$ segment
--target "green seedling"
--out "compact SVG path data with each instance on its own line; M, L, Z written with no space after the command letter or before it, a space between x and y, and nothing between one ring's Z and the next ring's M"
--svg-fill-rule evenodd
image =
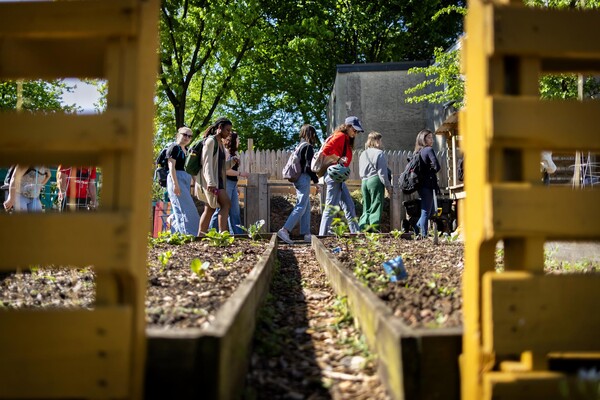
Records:
M399 239L401 237L402 233L400 230L396 229L395 229L390 232L390 233L395 239Z
M230 257L225 254L222 257L223 264L227 266L228 265L236 262L242 257L243 253L240 251L235 253Z
M265 221L261 219L261 220L256 221L255 223L251 225L247 228L246 227L241 225L236 225L240 228L245 231L252 240L256 240L260 239L260 232L265 223Z
M160 267L159 273L162 273L166 267L172 255L172 253L170 250L159 254L159 256L158 257L161 264L161 269Z
M218 231L213 228L207 232L205 236L202 240L204 241L208 241L211 246L218 247L226 247L231 245L234 241L234 237L230 235L229 231L220 232L216 232Z
M210 266L210 262L202 262L200 259L196 258L191 261L190 267L191 271L195 274L201 279L205 277L206 273L206 272Z
M175 245L181 245L186 243L191 242L195 239L195 235L191 235L183 234L178 232L172 233L164 231L159 233L157 238L149 238L150 245L154 246L158 244L165 243Z
M259 240L260 238L260 232L266 221L262 220L258 220L253 224L246 228L245 226L239 225L237 226L239 227L247 233L249 237L253 240Z

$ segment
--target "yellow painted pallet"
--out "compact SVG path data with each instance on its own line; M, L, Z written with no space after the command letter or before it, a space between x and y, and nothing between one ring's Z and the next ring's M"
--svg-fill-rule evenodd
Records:
M558 389L571 398L590 398L590 392L568 392L573 377L566 373L549 371L549 354L557 352L575 357L600 358L600 347L597 337L600 327L600 315L597 311L598 276L544 276L544 242L551 240L600 240L600 191L543 186L540 177L540 151L571 152L579 150L600 151L600 139L596 119L600 109L600 103L591 101L542 101L539 97L538 79L544 73L598 73L600 69L600 43L585 38L597 36L595 31L600 21L600 12L587 10L555 10L527 8L517 1L492 1L474 0L469 2L463 53L463 69L466 75L466 106L459 119L463 140L463 148L469 163L465 178L466 196L464 214L465 227L464 322L463 354L461 358L462 399L555 398ZM499 240L503 240L505 273L495 272L496 245Z
M96 274L96 302L93 310L1 310L0 319L0 398L97 398L134 399L142 397L145 345L144 300L148 210L150 201L153 125L153 100L157 66L158 0L119 0L91 1L65 1L0 3L0 80L26 80L68 78L98 78L106 80L108 87L107 107L105 113L94 115L0 112L0 158L4 164L93 165L101 166L104 177L101 208L95 213L0 214L0 271L9 271L34 265L93 266Z

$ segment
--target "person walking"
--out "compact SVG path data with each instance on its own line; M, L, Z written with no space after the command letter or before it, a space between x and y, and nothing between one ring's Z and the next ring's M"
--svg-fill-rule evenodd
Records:
M229 232L232 234L243 234L244 232L241 226L241 213L239 201L238 186L238 181L239 177L246 178L250 175L246 172L239 171L240 166L239 162L234 164L226 172L226 191L231 203L231 207L229 211L228 222ZM223 139L226 155L226 159L230 159L237 156L237 151L239 147L239 137L237 132L233 131L229 137ZM209 225L209 229L218 229L218 215L221 208L217 208L213 214Z
M95 210L97 206L97 190L96 186L97 174L97 168L92 166L82 167L65 167L59 165L57 171L57 182L59 190L58 196L61 206L61 211Z
M335 213L332 207L340 205L344 212L351 233L357 233L359 229L356 220L356 213L354 203L347 186L344 182L349 175L349 171L348 167L352 160L353 147L355 138L358 133L364 132L360 120L354 116L350 116L345 119L344 124L341 124L323 146L321 151L324 156L333 155L338 156L338 164L329 167L324 177L324 181L326 188L326 193L325 206L320 224L319 235L323 236L329 234L329 230L332 222L335 216Z
M50 178L50 171L44 166L35 166L31 167L26 165L15 165L8 184L8 195L3 204L6 211L13 209L17 211L38 212L42 212L42 205L40 199L41 190Z
M168 147L166 154L168 165L167 188L168 196L172 206L172 213L169 218L172 231L184 234L196 235L199 222L199 214L191 194L191 184L192 178L190 174L185 171L185 161L188 151L188 146L192 140L193 134L192 130L187 127L182 127L178 129L175 142Z
M361 179L361 188L363 200L363 212L359 220L359 227L361 231L379 231L384 203L385 194L384 189L391 193L392 186L388 174L387 162L383 153L382 135L378 132L370 132L365 145L365 151L363 151L359 159L359 172Z
M202 152L202 168L196 177L196 196L205 203L203 214L201 215L198 230L198 236L203 236L207 231L213 214L218 207L218 223L219 231L223 232L227 231L228 218L231 205L230 199L225 189L226 181L226 171L240 161L236 156L226 159L223 140L229 137L232 131L232 123L228 118L220 117L203 132L204 142Z
M428 221L434 213L434 199L435 193L439 191L437 179L437 173L440 169L440 165L433 149L433 134L430 130L424 129L419 132L416 138L415 148L413 156L419 156L421 164L421 177L420 175L421 182L418 191L421 200L420 203L421 214L416 226L419 235L422 239L427 236Z
M305 242L311 242L311 231L310 233L311 221L310 187L311 181L316 185L319 194L318 177L310 168L310 163L314 154L314 146L317 138L315 129L312 125L306 124L300 128L300 141L299 145L300 163L302 173L298 179L294 184L296 191L297 201L294 208L288 217L283 227L279 230L277 234L280 239L289 244L294 243L290 238L290 233L299 222L300 224L300 232Z

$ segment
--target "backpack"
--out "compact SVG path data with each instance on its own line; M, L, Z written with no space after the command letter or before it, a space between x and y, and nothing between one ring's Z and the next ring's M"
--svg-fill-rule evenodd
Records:
M317 176L320 177L324 176L327 171L328 167L338 162L339 158L338 156L334 154L325 156L322 151L325 146L324 143L318 152L315 153L311 161L311 170L316 173ZM346 137L345 139L343 151L343 155L345 158L347 147L348 139ZM334 136L332 135L326 139L325 144Z
M400 176L399 181L400 188L404 194L410 194L418 190L421 184L421 168L420 151L412 155L409 161L404 170Z
M301 157L301 151L309 144L306 142L302 142L296 147L290 156L282 171L283 178L293 183L297 181L302 174Z
M206 138L199 138L191 145L185 160L184 169L189 175L195 176L201 171L202 167L202 152L204 143L210 136ZM213 156L217 153L218 145L214 148Z
M154 178L159 184L162 188L167 186L168 166L168 162L167 153L169 149L175 143L171 143L163 148L159 154L155 162L156 167L155 171Z

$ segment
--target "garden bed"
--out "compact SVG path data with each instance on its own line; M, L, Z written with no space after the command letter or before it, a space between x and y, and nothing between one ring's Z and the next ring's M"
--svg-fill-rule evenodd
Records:
M339 238L323 238L312 242L319 260L338 295L347 297L352 313L360 325L372 350L378 354L380 375L385 383L391 396L396 399L459 399L459 378L458 357L462 349L461 307L460 282L463 266L462 243L445 242L435 247L429 239L417 241L396 238L392 235L358 235ZM402 257L408 275L407 279L391 282L380 265L385 262L398 256Z
M257 312L267 293L276 256L277 243L275 235L270 235L268 240L250 240L245 237L236 237L232 246L212 246L210 241L198 240L183 244L157 243L150 247L148 254L148 285L146 297L147 343L146 399L178 398L234 398L240 394L243 388ZM95 299L95 276L92 268L35 268L27 271L8 274L0 277L0 306L10 309L37 308L93 308ZM196 266L205 266L193 273L190 265L197 258Z

